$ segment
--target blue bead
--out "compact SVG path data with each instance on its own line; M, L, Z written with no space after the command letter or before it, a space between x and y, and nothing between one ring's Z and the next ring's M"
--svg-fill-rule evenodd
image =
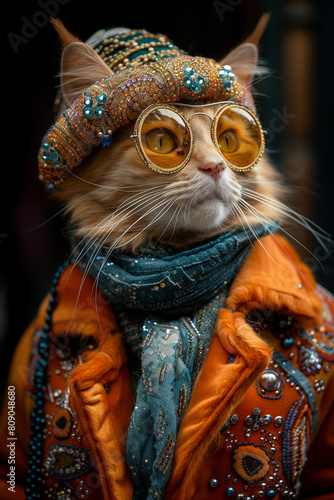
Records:
M226 488L225 492L228 497L230 497L234 495L234 489L233 487L230 487Z
M84 100L84 104L85 106L90 107L93 103L93 101L89 98L85 98Z
M271 489L272 490L268 490L266 494L266 498L269 500L273 500L276 496L276 492L275 491Z
M186 77L183 79L183 83L185 87L190 88L192 84L192 79L188 77Z
M102 147L110 146L112 143L112 136L110 135L106 136L102 136L102 140L101 143Z
M192 67L188 67L184 69L183 73L188 76L192 76L194 73L194 69Z
M101 117L103 115L103 111L102 107L98 106L100 107L96 107L95 111L95 115L99 117Z
M47 182L46 187L49 191L54 191L55 189L55 187L53 183L48 183Z
M46 142L43 144L43 148L46 150L48 150L50 145L48 142Z
M282 340L282 347L285 349L289 349L293 346L294 342L294 339L290 337L288 337Z
M107 96L104 94L99 94L97 97L97 99L98 103L102 104L106 104L105 103L107 99Z
M87 118L89 118L93 116L94 115L94 111L93 108L89 107L88 107L84 109L84 116Z
M197 93L201 90L202 86L201 84L197 82L193 82L191 86L191 90L195 93Z

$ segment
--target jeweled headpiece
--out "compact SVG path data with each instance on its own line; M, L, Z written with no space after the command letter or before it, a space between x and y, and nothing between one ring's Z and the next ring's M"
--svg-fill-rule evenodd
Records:
M143 30L132 31L126 28L118 28L110 30L101 30L91 37L87 42L101 57L115 74L92 85L64 111L44 137L38 156L40 178L49 190L55 190L68 174L78 167L87 156L98 146L109 146L114 131L136 119L145 108L154 103L187 103L224 101L231 98L235 101L251 107L251 97L244 85L240 83L231 70L230 66L221 67L215 60L198 57L192 57L177 47L163 35L153 35Z

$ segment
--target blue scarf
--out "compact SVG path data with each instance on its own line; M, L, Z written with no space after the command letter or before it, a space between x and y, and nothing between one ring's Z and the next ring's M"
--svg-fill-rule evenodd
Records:
M253 241L276 230L273 226L260 226L252 232L238 230L227 233L198 247L179 253L158 255L148 251L136 256L118 252L108 253L108 249L89 248L84 258L89 266L89 271L113 304L121 327L134 358L132 374L136 395L127 438L127 459L133 479L135 500L145 500L162 499L170 474L176 437L190 398L195 379L204 361L211 339L218 310L224 306L226 295L232 280L249 253Z

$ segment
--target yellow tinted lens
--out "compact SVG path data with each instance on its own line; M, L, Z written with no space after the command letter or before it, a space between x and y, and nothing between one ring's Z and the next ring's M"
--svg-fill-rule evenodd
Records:
M238 140L236 135L233 131L229 130L227 130L220 134L218 138L219 147L223 153L232 153L236 151L238 149L239 145Z
M155 107L143 116L138 128L139 143L142 155L148 166L160 172L167 173L179 170L188 161L192 145L191 131L183 116L169 106L162 106L160 107Z
M173 136L167 131L163 129L158 128L154 129L147 134L146 135L146 144L151 151L161 154L168 154L172 152L177 146Z
M233 169L234 166L237 169L244 169L251 168L259 158L262 153L264 144L263 140L263 136L260 125L255 116L242 106L228 106L217 113L214 124L214 142Z

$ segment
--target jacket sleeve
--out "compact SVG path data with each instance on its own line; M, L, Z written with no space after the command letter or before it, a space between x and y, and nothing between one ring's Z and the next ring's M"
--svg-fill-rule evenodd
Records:
M0 498L3 500L11 499L22 500L26 498L25 493L25 487L26 474L28 466L28 451L30 435L30 414L32 410L34 401L29 395L29 367L31 348L32 335L34 330L34 325L31 325L20 340L13 357L5 391L0 420Z
M327 364L329 371L329 378L324 395L318 410L319 424L317 433L314 437L313 442L308 453L308 459L304 468L302 478L302 483L301 500L333 500L334 496L334 373L333 352L331 351L330 356L331 362ZM334 296L319 285L318 290L324 306L323 313L323 319L326 323L329 335L332 340L332 345L334 345Z
M323 409L327 407L330 408L312 445L308 453L308 460L304 468L302 478L302 485L301 500L333 500L334 496L334 379L332 375L331 380L326 389L326 393L322 402Z

